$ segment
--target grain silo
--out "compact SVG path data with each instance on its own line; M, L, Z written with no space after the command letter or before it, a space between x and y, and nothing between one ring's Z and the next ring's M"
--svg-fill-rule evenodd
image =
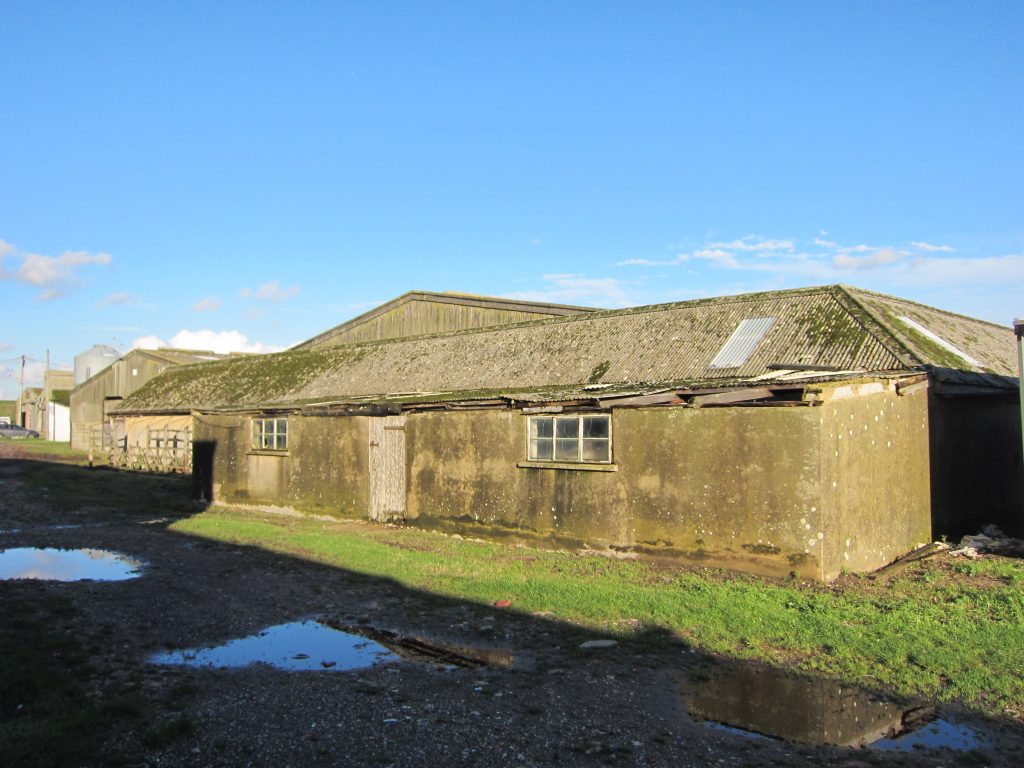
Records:
M106 368L122 356L114 347L104 345L95 345L88 350L74 357L74 384L77 386Z

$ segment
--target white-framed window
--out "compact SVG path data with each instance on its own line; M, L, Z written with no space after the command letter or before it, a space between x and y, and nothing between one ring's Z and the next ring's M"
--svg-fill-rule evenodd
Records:
M528 460L544 462L611 463L611 416L606 414L572 414L568 415L533 415L529 417L528 432Z
M260 450L287 450L288 436L288 418L253 418L252 423L252 448Z

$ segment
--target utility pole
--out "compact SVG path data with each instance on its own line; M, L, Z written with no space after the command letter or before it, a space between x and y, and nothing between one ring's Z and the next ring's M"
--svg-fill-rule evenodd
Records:
M22 413L23 403L24 381L25 355L21 355L21 367L19 388L18 395L18 404L16 416L16 422L18 426L24 426L24 421Z
M49 375L50 367L50 352L48 348L46 351L46 359L44 371L44 379L43 400L42 407L44 416L42 420L45 426L43 435L44 439L51 440L53 429L51 422L50 409L50 379Z
M1022 443L1024 443L1024 319L1015 319L1014 324L1018 350L1018 376L1021 406Z

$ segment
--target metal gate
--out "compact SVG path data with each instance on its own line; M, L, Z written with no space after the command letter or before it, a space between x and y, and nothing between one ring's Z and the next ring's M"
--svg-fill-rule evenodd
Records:
M387 521L404 517L406 508L405 439L405 415L374 417L369 418L370 516L370 520Z

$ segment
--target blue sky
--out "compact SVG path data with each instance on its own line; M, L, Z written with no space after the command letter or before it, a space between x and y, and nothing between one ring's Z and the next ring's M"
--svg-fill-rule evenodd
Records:
M5 2L0 16L0 397L16 398L18 355L66 366L93 343L271 350L298 342L410 289L447 290L610 307L836 282L887 292L1008 325L1024 313L1024 98L1024 3L640 2L302 2Z

